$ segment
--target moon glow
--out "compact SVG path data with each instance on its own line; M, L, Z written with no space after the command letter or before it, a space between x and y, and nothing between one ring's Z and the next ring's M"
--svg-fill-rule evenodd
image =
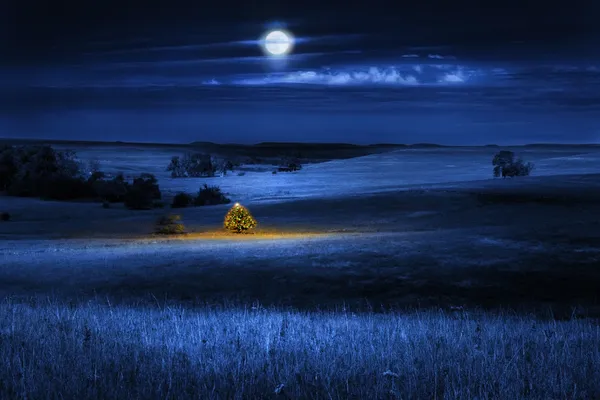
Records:
M264 48L266 52L272 55L277 56L284 55L289 53L293 45L293 39L290 34L284 32L279 30L269 32L264 39Z

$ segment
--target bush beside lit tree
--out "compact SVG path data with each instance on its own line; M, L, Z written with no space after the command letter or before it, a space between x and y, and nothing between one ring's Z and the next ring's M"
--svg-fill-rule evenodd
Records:
M256 227L257 222L248 210L248 209L238 203L236 203L228 212L225 218L224 225L225 229L235 233L247 233Z
M172 214L161 217L157 220L155 229L155 233L163 235L176 235L185 233L185 227L181 220L181 215Z

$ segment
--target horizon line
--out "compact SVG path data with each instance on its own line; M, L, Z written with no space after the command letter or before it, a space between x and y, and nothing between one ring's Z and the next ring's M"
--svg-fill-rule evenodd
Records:
M197 141L177 143L169 142L112 141L92 140L43 139L39 138L20 138L0 137L0 142L6 143L7 142L65 143L82 144L113 144L169 146L190 146L207 145L230 146L254 146L277 145L319 145L330 146L334 145L341 146L369 147L386 146L409 147L450 147L454 148L461 147L521 147L544 146L566 146L599 147L600 143L569 143L547 142L538 142L518 144L499 144L495 143L483 144L478 145L474 144L451 145L447 144L422 142L412 143L393 143L389 142L369 143L335 142L328 142L264 141L252 143L223 143L207 141Z

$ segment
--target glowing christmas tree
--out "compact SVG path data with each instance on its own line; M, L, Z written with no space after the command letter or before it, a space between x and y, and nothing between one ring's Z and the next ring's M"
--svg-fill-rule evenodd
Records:
M225 218L224 227L228 230L237 233L244 233L256 227L257 223L256 221L247 209L238 203L235 204L228 212Z

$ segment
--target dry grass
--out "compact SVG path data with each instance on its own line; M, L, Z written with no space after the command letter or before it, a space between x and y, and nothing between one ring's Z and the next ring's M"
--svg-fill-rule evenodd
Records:
M4 367L0 372L0 398L43 399L75 398L79 399L134 398L191 399L309 398L358 399L458 399L591 399L600 397L600 327L592 322L580 320L543 322L530 317L471 315L464 313L419 312L406 314L366 314L315 312L308 313L260 308L212 308L190 309L160 305L153 307L116 307L94 301L78 306L32 299L29 303L16 303L8 298L0 306L0 356Z

